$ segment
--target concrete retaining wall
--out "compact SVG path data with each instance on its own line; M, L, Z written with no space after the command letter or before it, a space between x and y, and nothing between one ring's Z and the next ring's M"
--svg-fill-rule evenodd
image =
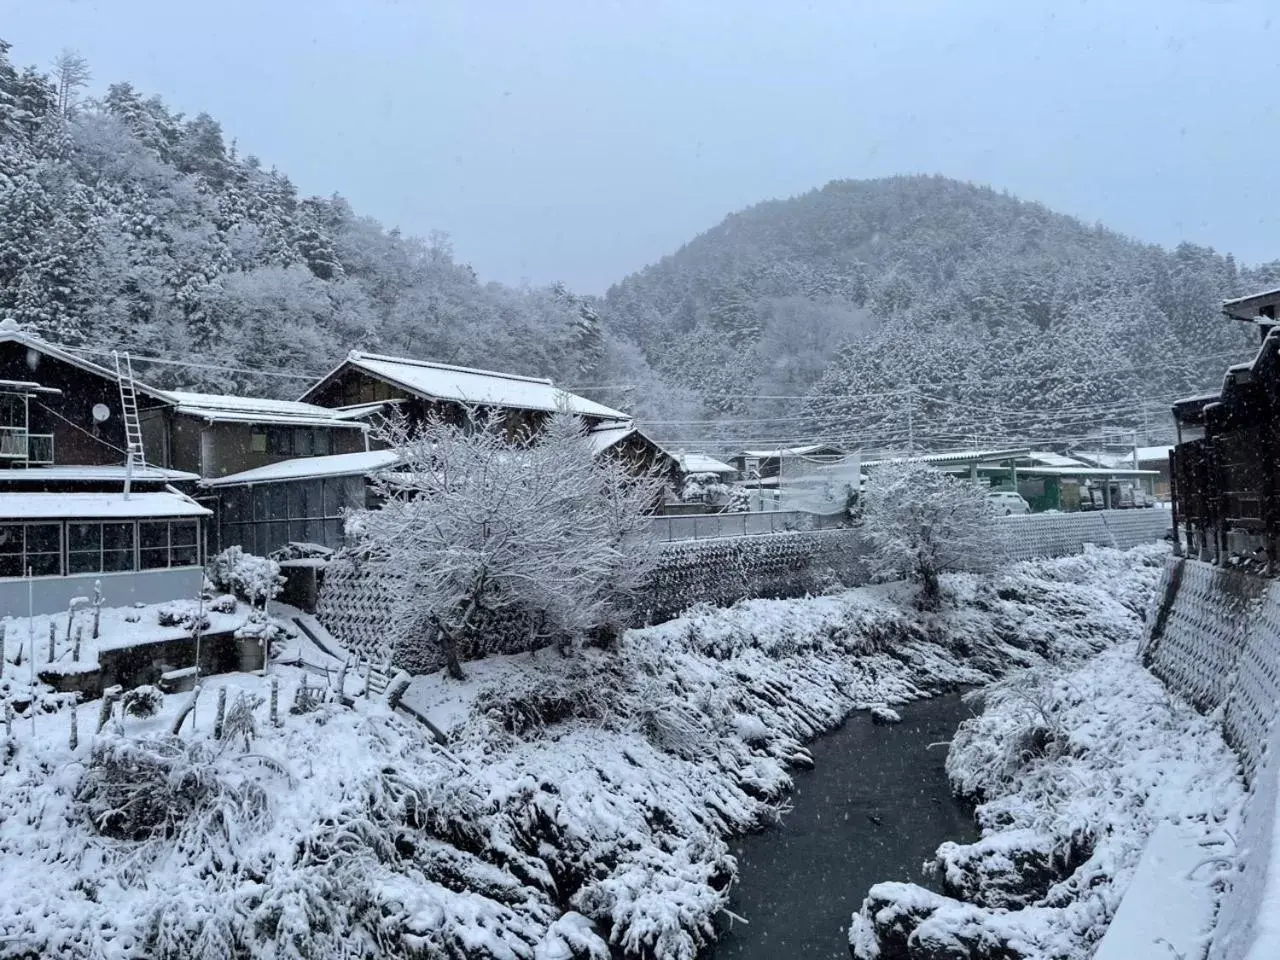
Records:
M1140 655L1144 664L1169 687L1206 712L1221 708L1225 735L1239 756L1250 790L1237 850L1237 866L1224 896L1209 952L1209 960L1240 960L1280 956L1280 931L1272 915L1280 908L1280 729L1276 721L1280 714L1280 583L1195 561L1173 558L1168 562L1150 617Z

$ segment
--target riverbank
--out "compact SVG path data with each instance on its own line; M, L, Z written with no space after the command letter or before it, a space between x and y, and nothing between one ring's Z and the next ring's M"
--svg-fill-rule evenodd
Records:
M312 704L272 726L258 703L254 736L241 746L197 733L182 740L105 734L73 752L55 739L11 743L0 771L0 802L26 813L0 824L0 941L35 955L135 957L349 956L553 959L608 957L610 946L632 955L688 960L709 943L738 873L731 838L776 823L789 805L790 769L813 764L805 743L839 725L854 708L903 703L965 684L982 684L1018 665L1080 660L1136 630L1165 551L1152 547L1014 564L997 577L947 577L951 598L944 613L922 617L900 585L864 588L807 600L746 602L727 609L698 609L661 626L627 632L615 650L563 658L552 652L510 658L475 682L449 714L450 747L442 750L418 727L371 701L352 709L330 702ZM142 768L161 786L140 829L112 835L100 814L121 770Z
M1228 867L1213 856L1232 850L1245 795L1237 758L1224 741L1217 717L1198 714L1187 702L1172 696L1137 660L1135 636L1083 663L1011 675L983 691L984 711L957 730L947 758L947 772L955 792L979 802L975 814L983 836L973 843L943 843L933 861L946 895L931 893L914 884L887 882L874 885L852 923L850 942L854 960L908 960L938 956L1009 960L1045 957L1079 960L1092 956L1136 869L1147 840L1158 823L1196 824L1220 845L1206 848L1200 871L1207 880ZM1141 956L1144 948L1136 946L1128 955ZM1188 931L1204 940L1208 931Z

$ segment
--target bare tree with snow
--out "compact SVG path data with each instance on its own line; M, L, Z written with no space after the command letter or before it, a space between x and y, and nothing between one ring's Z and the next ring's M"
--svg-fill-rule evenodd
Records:
M608 457L597 456L579 418L556 413L539 433L510 432L500 415L472 412L463 426L436 419L414 428L401 419L384 424L381 438L403 455L403 468L376 481L385 506L359 517L360 553L387 565L405 579L401 615L413 636L435 636L451 676L463 678L459 655L493 615L518 612L528 616L536 631L532 643L554 637L563 647L586 636L616 633L627 603L655 563L656 548L646 533L646 509L658 499L661 481Z
M903 575L919 585L917 603L921 610L937 610L941 604L940 574L949 570L978 568L989 564L1000 551L999 534L988 498L978 486L921 463L906 462L881 465L870 477L864 499L864 532L874 551L872 563L881 574Z

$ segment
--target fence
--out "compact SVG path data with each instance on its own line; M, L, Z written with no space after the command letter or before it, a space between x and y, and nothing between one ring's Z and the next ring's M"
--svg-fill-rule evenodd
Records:
M652 519L650 528L654 539L663 542L765 535L789 532L833 529L838 528L846 522L845 514L819 514L802 511L755 511L749 512L660 516Z
M660 563L634 604L638 622L666 619L699 602L727 604L743 598L798 596L837 583L852 587L869 582L869 549L858 527L752 534L749 526L731 525L761 523L764 516L787 517L783 513L713 515L727 525L694 527L701 535L662 543ZM404 626L393 621L397 595L406 587L393 571L340 559L328 564L318 603L317 618L348 650L380 663L386 660L402 638ZM1012 560L1059 556L1082 552L1086 542L1124 549L1163 537L1170 517L1169 511L1154 509L1002 518L990 552ZM495 624L486 629L485 650L476 653L514 652L527 642L530 629L517 618L508 624ZM660 520L700 522L704 517L673 517ZM434 668L432 663L414 662L415 670ZM424 649L421 643L406 644L406 648Z
M1112 510L1063 514L1037 514L1003 517L999 521L1004 532L1006 556L1015 560L1063 556L1082 552L1084 543L1128 549L1139 544L1159 540L1168 533L1172 525L1171 511L1161 508Z

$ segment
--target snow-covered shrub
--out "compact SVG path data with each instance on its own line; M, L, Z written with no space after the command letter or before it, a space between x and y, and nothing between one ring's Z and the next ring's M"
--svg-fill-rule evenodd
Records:
M177 738L156 738L133 740L113 735L97 739L75 794L75 802L96 833L112 838L135 841L165 837L193 828L210 839L232 822L253 828L265 822L269 808L265 791L253 781L237 781L217 775L209 747L199 740L189 744Z
M207 608L210 612L224 614L230 614L235 612L237 605L237 601L235 596L231 594L224 594L213 598L207 603Z
M177 626L191 631L207 629L211 623L207 612L202 612L198 603L191 600L178 600L163 605L156 609L157 621L160 626L171 627Z
M264 704L265 700L260 696L241 691L226 712L223 723L223 740L240 741L246 751L257 735L256 710Z
M289 709L290 714L298 715L310 712L318 708L324 702L323 687L314 687L304 682L297 687L294 697Z
M975 484L954 477L925 464L910 462L887 463L872 472L863 498L863 532L874 551L870 559L874 570L882 575L905 576L919 585L918 604L922 610L938 610L942 599L939 575L946 571L988 569L998 555L998 530L989 500Z
M615 633L631 595L639 589L656 560L656 549L647 533L647 508L656 502L663 486L657 475L637 475L614 458L597 456L580 419L566 414L554 414L537 437L511 436L501 415L471 409L466 426L433 419L416 428L399 418L384 425L381 439L400 454L404 469L374 479L385 505L362 516L357 555L399 572L407 588L399 591L396 618L409 625L408 636L437 642L450 674L461 679L460 649L472 641L485 617L514 609L529 613L538 637L575 642L595 632Z
M746 512L749 508L750 495L748 490L735 484L725 482L719 475L712 473L691 474L686 477L679 493L680 502L722 506L725 513Z
M274 560L246 553L239 545L225 549L210 561L206 575L215 589L226 591L251 604L262 606L277 596L284 583L279 564Z
M122 698L122 708L125 713L131 716L143 718L153 716L162 706L164 702L164 693L155 686L149 684L136 687L126 692Z

